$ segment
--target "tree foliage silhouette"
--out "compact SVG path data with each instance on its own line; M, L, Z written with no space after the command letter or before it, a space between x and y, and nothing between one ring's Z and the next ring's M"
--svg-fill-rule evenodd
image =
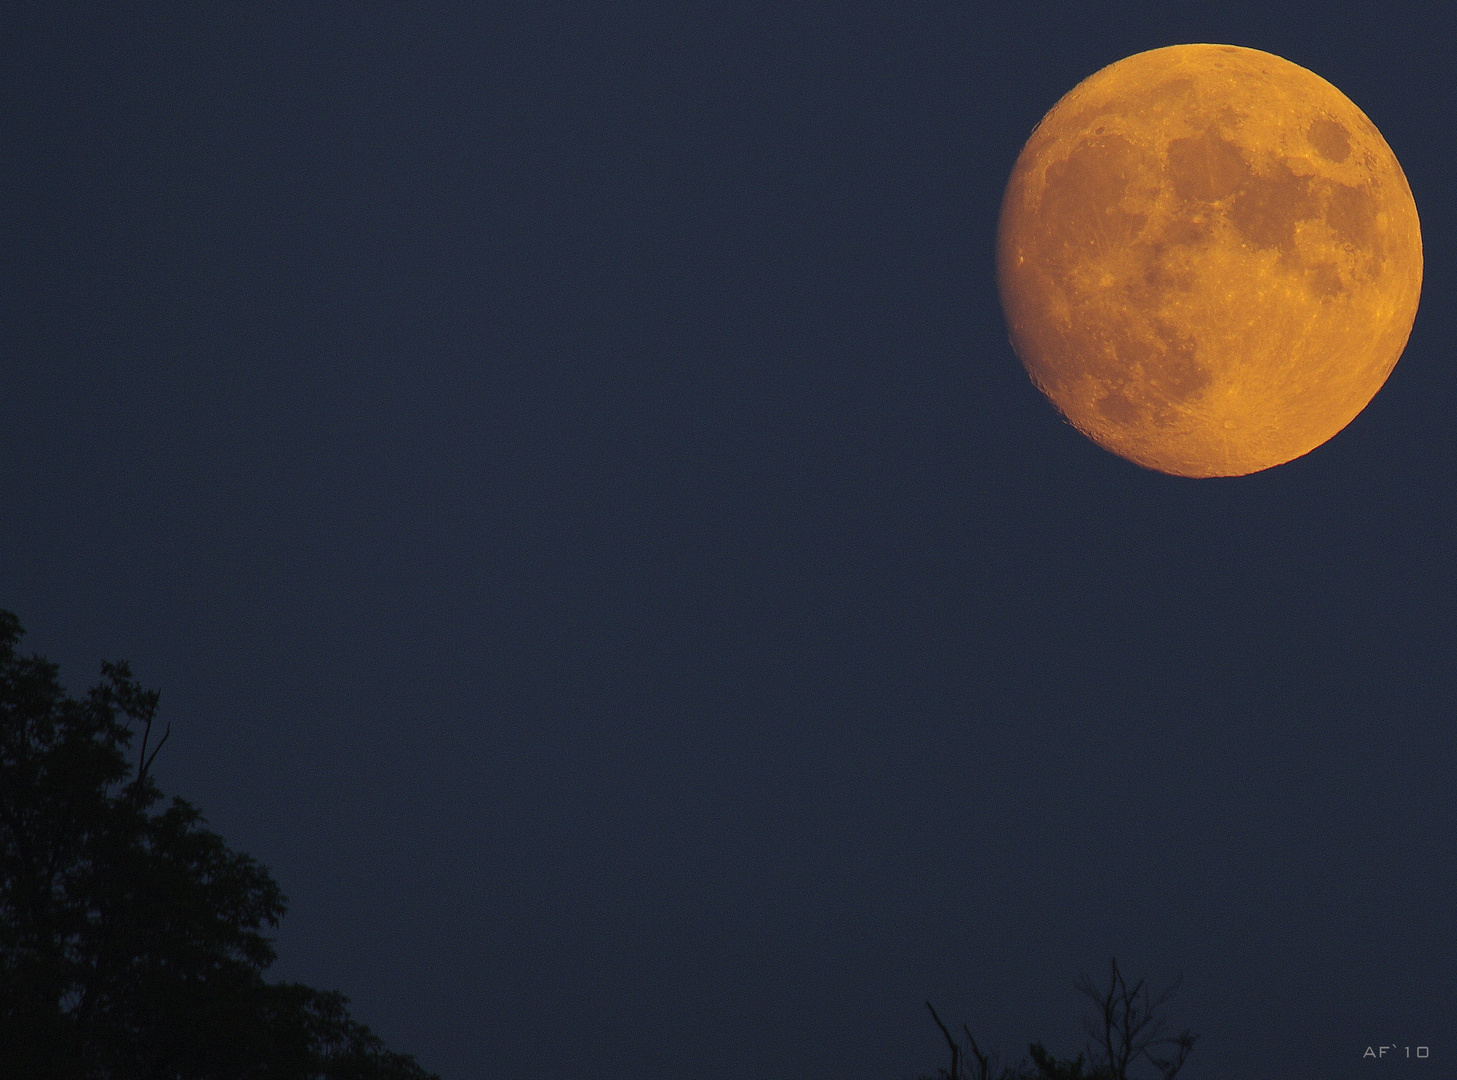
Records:
M1174 1080L1191 1053L1198 1036L1187 1029L1176 1036L1166 1036L1167 1021L1160 1013L1178 982L1153 999L1143 979L1129 987L1114 958L1108 988L1097 987L1085 973L1075 986L1096 1005L1096 1016L1085 1019L1085 1028L1093 1042L1073 1059L1056 1059L1040 1041L1029 1045L1030 1064L1026 1059L1016 1066L998 1066L992 1055L984 1053L964 1024L965 1044L956 1040L928 1001L926 1005L950 1049L950 1068L938 1069L936 1078L922 1076L921 1080L1134 1080L1129 1071L1141 1060L1147 1061L1163 1080Z
M149 770L171 729L151 744L159 693L141 688L125 663L103 663L101 681L80 700L63 693L55 664L15 651L24 632L14 614L0 610L0 1043L10 1075L83 1080L432 1080L409 1056L390 1051L366 1026L351 1019L345 996L297 984L267 983L261 975L277 955L264 931L279 925L287 901L266 869L250 856L232 851L189 802L174 796L166 806ZM127 754L138 731L142 742L134 767Z

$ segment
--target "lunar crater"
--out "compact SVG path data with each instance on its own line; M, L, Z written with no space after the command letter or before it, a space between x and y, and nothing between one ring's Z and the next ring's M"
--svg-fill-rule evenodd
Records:
M1337 163L1344 162L1350 154L1350 138L1345 128L1333 119L1323 116L1313 120L1307 132L1307 139L1319 155L1326 160Z

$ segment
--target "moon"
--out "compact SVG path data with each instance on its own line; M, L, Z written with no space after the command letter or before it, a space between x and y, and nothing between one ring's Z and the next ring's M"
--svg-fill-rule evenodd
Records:
M1141 52L1097 71L1062 98L1034 130L1014 166L1002 203L997 240L997 279L1012 345L1032 379L1071 424L1104 448L1149 469L1186 477L1241 476L1305 455L1343 430L1379 391L1405 348L1417 309L1423 268L1419 220L1410 187L1391 148L1363 112L1321 76L1268 52L1225 45L1189 44Z

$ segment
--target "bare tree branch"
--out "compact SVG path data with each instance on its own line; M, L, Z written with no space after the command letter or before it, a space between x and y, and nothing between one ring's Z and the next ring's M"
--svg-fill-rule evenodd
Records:
M990 1062L987 1055L981 1052L967 1025L963 1024L963 1029L967 1036L971 1050L978 1063L978 1072L976 1080L990 1080Z
M154 749L149 759L147 758L139 773L139 781L150 769L151 765L170 735L170 723L169 723L162 738Z
M1142 978L1130 988L1113 958L1110 979L1106 992L1096 987L1085 974L1080 979L1076 987L1093 1001L1099 1012L1094 1019L1085 1023L1086 1032L1100 1045L1104 1066L1113 1080L1129 1080L1128 1071L1141 1057L1147 1059L1166 1080L1172 1080L1184 1064L1198 1036L1187 1030L1177 1037L1165 1036L1166 1020L1158 1013L1179 984L1180 979L1154 999ZM1171 1045L1176 1051L1169 1057L1155 1056L1153 1049Z
M960 1049L946 1027L942 1022L928 1000L926 1004L933 1018L945 1037L951 1052L951 1068L949 1073L942 1069L943 1074L951 1080L961 1080L959 1059L960 1055Z

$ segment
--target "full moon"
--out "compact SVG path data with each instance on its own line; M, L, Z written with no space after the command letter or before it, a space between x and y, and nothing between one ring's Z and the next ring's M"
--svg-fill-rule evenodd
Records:
M997 279L1013 347L1033 380L1071 424L1106 449L1152 470L1188 477L1239 476L1263 470L1311 452L1349 424L1383 385L1406 345L1418 305L1423 265L1418 215L1406 177L1376 126L1339 90L1314 73L1266 51L1193 43L1139 53L1097 71L1062 98L1034 130L1016 162L1003 199L997 241Z

